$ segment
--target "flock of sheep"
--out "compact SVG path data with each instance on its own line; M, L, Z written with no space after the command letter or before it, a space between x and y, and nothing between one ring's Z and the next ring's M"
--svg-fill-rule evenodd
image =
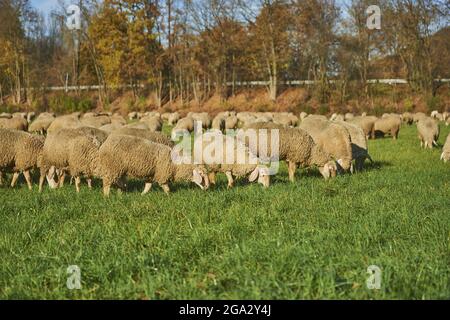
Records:
M4 181L3 173L13 173L11 187L15 186L20 175L24 176L30 190L32 189L32 170L39 170L39 191L42 191L45 181L53 188L63 187L66 174L70 175L78 193L83 176L91 189L93 177L102 179L104 196L109 196L112 185L122 190L126 189L127 177L145 181L144 194L148 193L156 182L166 193L170 192L169 183L181 181L193 182L204 190L216 183L216 174L221 173L226 175L229 188L233 187L235 179L245 177L251 182L257 181L265 187L269 187L272 173L267 166L272 161L287 161L290 181L294 181L296 169L300 167L317 167L325 180L344 173L362 170L366 159L372 160L369 154L367 140L387 135L397 140L401 126L416 123L421 146L433 149L439 136L439 121L450 125L450 114L433 111L430 116L423 113L385 114L380 118L363 114L359 116L352 114L333 114L329 120L326 116L302 113L298 116L291 113L231 112L222 112L212 118L208 113L190 113L183 117L178 113L130 113L127 120L119 114L101 113L76 113L57 117L50 113L43 113L37 116L33 113L0 114L0 186ZM213 135L223 143L233 142L234 149L225 152L239 153L246 161L233 163L198 163L186 161L174 162L173 153L175 146L173 140L161 132L164 122L173 127L172 136L194 131L195 122L201 123L203 129L210 129L200 137ZM271 158L259 150L258 143L251 143L246 135L225 135L226 131L238 128L243 132L263 130L271 135L276 131L278 140L277 148L268 153L275 158ZM450 134L446 140L441 157L446 163L450 158ZM194 140L194 153L204 151L198 149ZM268 148L276 148L271 144Z

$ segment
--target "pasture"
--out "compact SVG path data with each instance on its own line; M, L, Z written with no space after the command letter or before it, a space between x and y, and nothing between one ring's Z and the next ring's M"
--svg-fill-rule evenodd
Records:
M40 195L36 187L29 193L22 179L16 189L0 188L0 299L313 299L450 299L450 166L438 160L442 149L421 150L415 125L401 128L399 141L389 139L369 140L369 151L376 164L367 164L364 172L326 181L315 170L299 170L296 183L289 183L285 165L267 190L256 184L238 183L234 189L227 190L225 176L220 176L218 186L206 192L179 183L167 197L160 188L155 188L149 195L141 196L142 182L131 182L129 192L119 195L115 191L108 200L102 197L101 182L96 181L94 191L89 191L84 183L80 194L76 194L74 186L67 185L61 190L46 190ZM371 265L378 265L382 271L381 290L370 290L366 287L367 269ZM81 268L81 290L70 290L66 288L67 268L72 264ZM440 145L442 146L450 128L441 125Z

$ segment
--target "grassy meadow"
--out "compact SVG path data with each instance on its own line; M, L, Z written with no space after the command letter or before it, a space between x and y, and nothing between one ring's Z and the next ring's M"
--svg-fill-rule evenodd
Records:
M450 299L450 164L439 161L441 149L421 150L415 126L402 128L399 140L383 139L368 142L375 163L359 174L342 176L330 181L324 181L315 169L298 171L296 183L288 183L286 165L273 180L271 188L264 191L259 185L240 182L233 190L227 190L225 177L221 176L217 187L205 193L192 185L174 185L172 195L166 196L158 186L148 196L141 196L143 182L131 182L129 192L119 195L114 191L110 199L103 199L99 180L91 192L84 183L80 194L76 194L74 185L55 191L47 189L42 193L28 191L22 179L16 189L0 188L0 299L280 299ZM377 265L382 269L381 290L369 290L366 285L369 265ZM81 270L81 290L69 290L66 285L69 265L78 265ZM450 127L441 126L440 145L444 143Z

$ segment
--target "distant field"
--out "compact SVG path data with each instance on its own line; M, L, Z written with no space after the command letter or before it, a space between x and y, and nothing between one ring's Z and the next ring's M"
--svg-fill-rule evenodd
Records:
M101 193L101 183L97 182L93 193L84 184L81 194L76 194L73 185L57 191L29 192L21 182L19 189L0 188L0 299L26 298L63 299L117 298L122 299L407 299L450 299L450 165L439 161L440 149L421 151L414 126L401 129L399 140L383 139L369 142L370 152L376 163L360 174L342 176L326 183L315 170L299 172L296 184L289 184L285 165L269 190L263 190L259 185L240 183L234 190L227 190L224 176L217 188L207 192L185 185L176 185L171 195L166 196L159 187L146 196L141 196L143 183L133 182L128 193L104 199ZM375 264L382 269L381 290L370 290L366 288L367 267ZM77 265L81 268L82 289L70 291L66 286L68 265ZM444 143L450 128L442 126L440 145Z

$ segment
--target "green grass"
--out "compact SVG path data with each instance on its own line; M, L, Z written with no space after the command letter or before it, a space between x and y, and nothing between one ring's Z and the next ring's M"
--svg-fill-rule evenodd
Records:
M142 184L136 181L128 193L103 199L99 182L91 193L84 184L81 194L77 195L72 185L56 191L28 192L22 182L18 189L0 188L0 299L89 299L93 298L146 299L413 299L450 299L450 233L450 165L439 162L440 150L426 151L420 149L415 127L401 129L399 140L383 139L370 142L370 152L377 163L360 174L348 175L326 182L314 171L301 171L295 184L288 183L285 165L268 191L256 185L239 184L235 189L228 191L223 176L217 189L208 192L186 185L176 185L172 194L167 196L158 188L147 196L140 196ZM79 265L82 273L82 289L73 291L66 289L66 270L69 265ZM368 265L378 265L382 270L382 286L380 290L369 290L366 286ZM443 128L440 140L441 146L450 130Z

